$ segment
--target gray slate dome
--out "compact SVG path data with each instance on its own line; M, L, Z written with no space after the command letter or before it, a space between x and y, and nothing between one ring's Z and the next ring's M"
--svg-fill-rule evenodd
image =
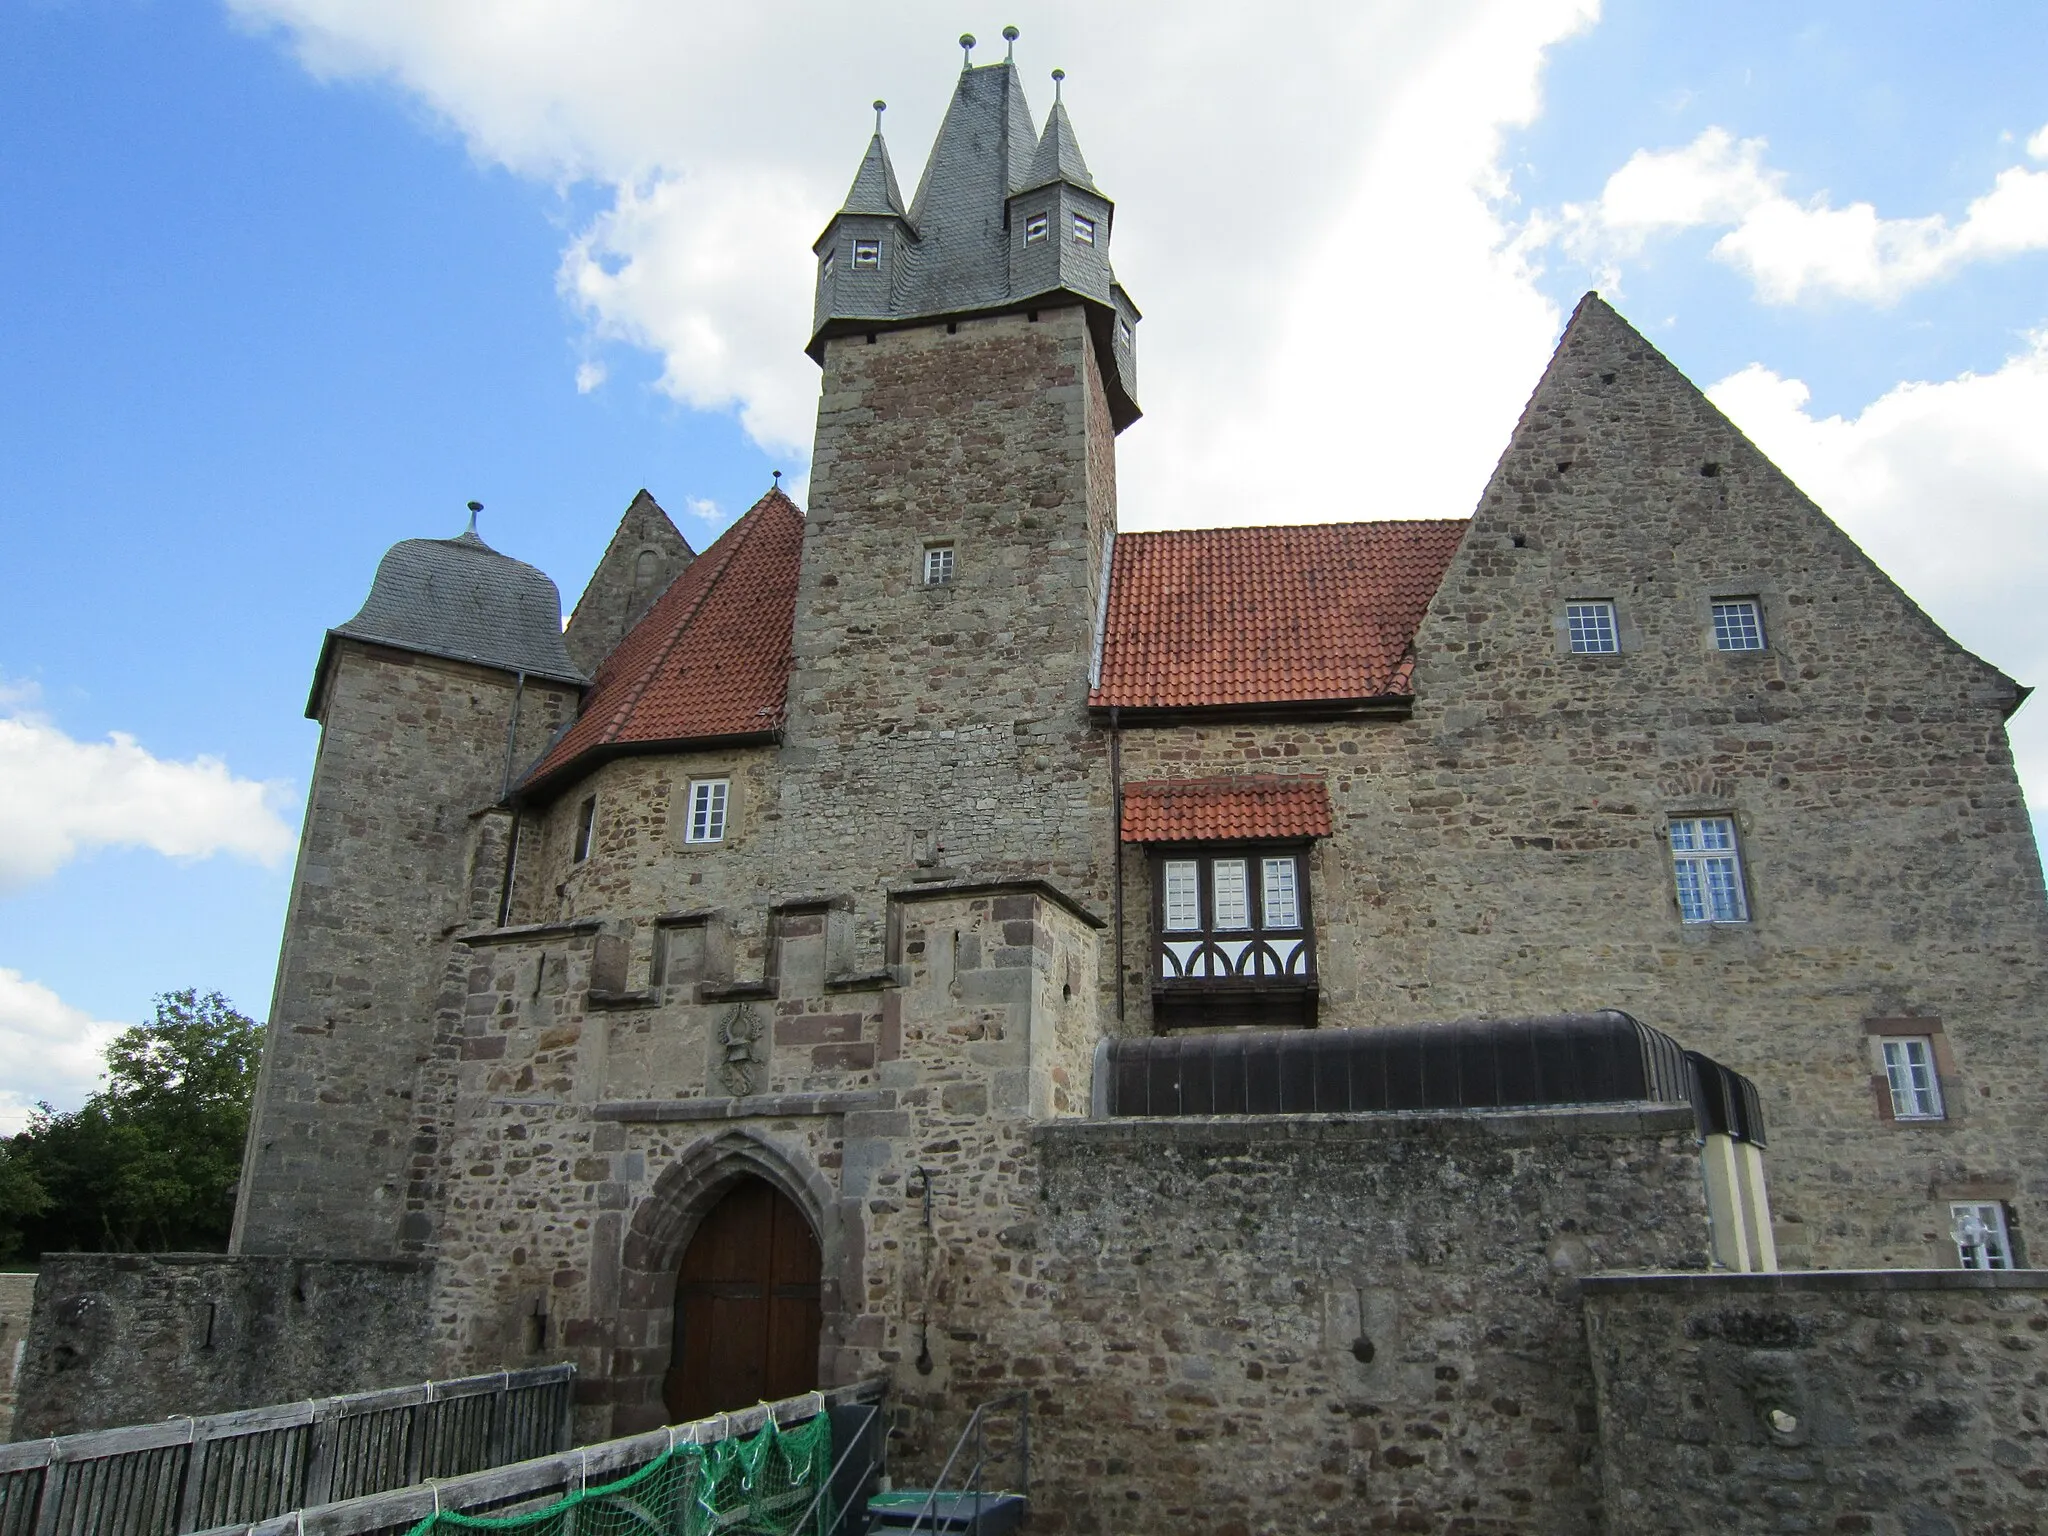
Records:
M450 539L414 538L398 542L382 557L368 598L354 618L329 631L307 713L313 715L334 639L348 638L573 684L588 681L571 659L563 641L560 598L556 584L537 568L495 551L472 530Z

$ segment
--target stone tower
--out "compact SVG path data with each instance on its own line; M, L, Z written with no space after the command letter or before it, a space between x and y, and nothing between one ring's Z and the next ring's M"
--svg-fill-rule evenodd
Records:
M1014 65L964 68L914 198L906 208L878 130L844 203L817 242L818 286L810 351L824 373L793 643L781 816L813 887L855 895L863 951L874 957L885 891L919 880L1052 875L1086 898L1107 898L1109 786L1101 741L1086 720L1087 685L1115 521L1114 437L1135 418L1135 309L1109 266L1113 206L1091 179L1063 105L1036 134Z
M583 678L564 646L557 588L541 571L492 550L472 529L453 539L406 539L386 552L361 612L326 635L306 713L322 725L240 1188L233 1243L236 1252L377 1257L395 1253L414 1121L414 1086L457 927L496 920L502 896L505 816L494 813L513 777L575 711Z

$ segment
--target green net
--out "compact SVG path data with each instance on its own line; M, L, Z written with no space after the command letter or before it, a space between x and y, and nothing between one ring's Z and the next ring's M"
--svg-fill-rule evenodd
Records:
M769 1420L756 1435L704 1444L679 1444L619 1481L580 1491L545 1509L515 1515L487 1516L445 1511L426 1517L407 1536L436 1536L455 1531L517 1532L519 1536L827 1536L835 1518L829 1493L819 1497L830 1477L832 1448L829 1416L822 1414L785 1428Z

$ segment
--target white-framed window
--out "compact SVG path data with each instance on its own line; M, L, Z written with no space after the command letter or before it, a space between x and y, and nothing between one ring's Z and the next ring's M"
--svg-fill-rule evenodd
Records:
M955 551L951 544L932 544L924 547L922 563L922 580L925 585L942 585L952 582L955 572Z
M1887 1037L1881 1041L1882 1059L1891 1097L1894 1118L1898 1120L1941 1120L1944 1114L1931 1037Z
M2015 1267L2005 1209L2002 1202L1959 1202L1950 1204L1951 1237L1956 1242L1961 1268L1980 1270L2008 1270Z
M1250 894L1247 877L1247 861L1242 858L1220 858L1212 861L1212 917L1211 928L1217 931L1237 931L1251 928Z
M1746 921L1748 916L1734 822L1728 817L1673 818L1669 825L1669 840L1682 919L1685 923L1730 923Z
M583 799L578 811L572 854L574 863L584 862L590 855L593 839L597 798L593 795Z
M820 283L829 282L833 277L836 263L835 259L836 253L829 250L823 256L820 269Z
M1024 239L1026 244L1044 242L1049 236L1049 215L1043 211L1026 215L1024 227Z
M1117 324L1117 331L1119 342L1126 347L1130 346L1134 340L1134 328L1128 319L1120 317Z
M878 240L857 240L853 241L852 264L855 270L874 270L879 268L880 262L881 246Z
M1076 213L1073 217L1073 239L1078 243L1093 245L1096 240L1096 227L1094 219Z
M1199 862L1195 860L1166 860L1163 867L1163 926L1170 931L1195 931L1201 929L1199 889Z
M1264 857L1262 865L1263 926L1268 929L1292 929L1301 927L1296 861L1292 856Z
M1566 607L1566 622L1570 651L1580 654L1602 654L1619 652L1614 603L1606 601L1569 602Z
M727 826L730 780L721 778L691 781L689 812L684 841L694 844L722 842L725 838Z
M1760 651L1766 649L1759 602L1753 598L1716 599L1712 604L1714 642L1717 649L1726 652Z

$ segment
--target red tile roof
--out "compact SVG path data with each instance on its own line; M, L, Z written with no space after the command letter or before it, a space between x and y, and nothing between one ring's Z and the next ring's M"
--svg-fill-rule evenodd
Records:
M1256 776L1246 775L1187 780L1142 781L1123 785L1121 839L1140 843L1326 837L1332 833L1332 812L1324 779L1314 776Z
M528 788L556 776L581 757L641 746L772 732L783 724L804 521L798 507L778 490L769 492L684 570L599 667L578 719L526 778Z
M1223 528L1119 535L1116 541L1099 686L1090 693L1093 706L1144 710L1408 697L1414 635L1468 524L1463 519Z

